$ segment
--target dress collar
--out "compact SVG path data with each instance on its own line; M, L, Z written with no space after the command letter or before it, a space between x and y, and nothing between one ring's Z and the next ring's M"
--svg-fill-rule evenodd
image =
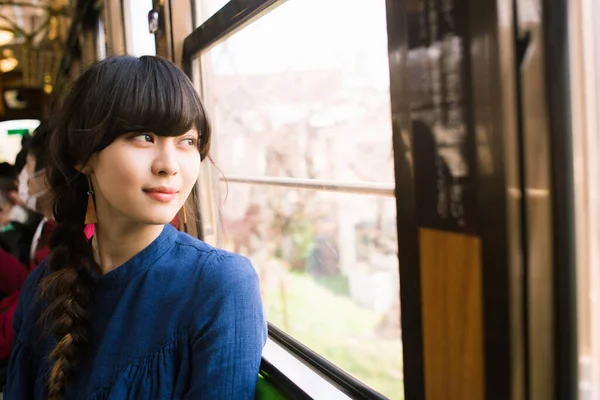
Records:
M139 274L147 270L153 264L172 248L176 238L178 231L169 224L166 224L163 229L160 235L149 245L129 260L120 266L104 275L94 277L100 290L121 286Z

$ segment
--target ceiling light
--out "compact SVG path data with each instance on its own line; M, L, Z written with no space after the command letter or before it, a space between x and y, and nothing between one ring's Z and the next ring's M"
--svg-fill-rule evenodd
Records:
M14 32L11 30L4 28L0 28L0 46L3 46L11 42L14 37Z
M6 90L4 93L4 98L6 102L7 107L13 110L21 110L25 109L28 105L26 101L22 101L20 94L18 90Z
M14 56L14 52L10 49L6 48L2 50L2 56L0 59L0 72L5 73L13 70L19 64L18 60Z
M57 38L58 34L58 18L54 16L53 16L49 18L48 23L47 35L49 40L54 40Z

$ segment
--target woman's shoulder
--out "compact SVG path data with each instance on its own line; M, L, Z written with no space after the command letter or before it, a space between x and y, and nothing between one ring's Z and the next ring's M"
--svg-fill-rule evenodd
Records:
M220 290L225 290L231 285L235 285L244 282L252 283L258 280L258 276L254 267L249 259L245 256L214 247L204 242L185 233L179 232L175 241L176 245L174 257L182 261L175 266L178 270L186 273L190 279L194 278L205 287L209 287Z

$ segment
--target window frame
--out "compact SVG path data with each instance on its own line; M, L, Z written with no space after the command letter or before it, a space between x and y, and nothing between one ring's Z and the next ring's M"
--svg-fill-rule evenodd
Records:
M130 55L140 56L134 53L133 48L135 40L134 39L134 30L132 26L132 10L134 0L121 0L121 12L123 24L124 45L126 54L132 54ZM153 47L154 51L151 55L157 55L157 40L155 35L151 35L153 38L154 45ZM151 10L149 9L141 11L146 14ZM146 0L148 1L153 5L153 0ZM142 10L140 7L137 11ZM149 36L151 34L146 31Z
M190 79L199 78L202 87L202 78L201 63L195 63L201 54L267 13L289 0L231 0L184 39L181 67ZM385 397L298 341L272 324L268 323L269 340L279 345L326 381L351 398L356 399L385 399ZM374 195L397 198L397 191L394 184L372 182L356 183L346 183L339 181L325 181L310 179L246 176L227 176L226 181L239 183L310 189L322 191L331 191L359 195ZM288 377L278 369L285 367L266 362L263 356L263 365L280 372L274 376ZM201 212L197 212L198 236L203 239ZM196 12L195 0L191 0L192 10ZM193 12L194 26L196 17ZM197 185L195 190L201 190Z

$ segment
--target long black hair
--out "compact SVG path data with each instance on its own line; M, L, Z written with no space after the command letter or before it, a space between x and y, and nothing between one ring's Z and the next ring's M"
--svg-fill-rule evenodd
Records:
M47 159L47 150L46 143L48 139L50 131L49 125L47 121L42 121L38 127L34 131L33 135L28 143L28 151L34 158L36 162L34 172L38 172L46 167Z
M94 293L94 282L90 273L96 265L91 244L84 235L84 222L88 197L87 177L80 171L93 154L101 151L122 135L132 132L152 132L161 136L177 136L195 128L199 135L198 149L202 160L209 155L210 129L202 103L192 83L182 71L169 61L153 56L134 57L130 56L116 56L104 60L94 65L77 79L51 121L48 141L47 178L53 197L52 204L57 225L50 239L51 254L48 260L48 275L42 280L40 295L48 303L40 319L58 342L49 356L53 362L48 382L48 394L51 399L62 397L72 373L88 342L88 309Z

